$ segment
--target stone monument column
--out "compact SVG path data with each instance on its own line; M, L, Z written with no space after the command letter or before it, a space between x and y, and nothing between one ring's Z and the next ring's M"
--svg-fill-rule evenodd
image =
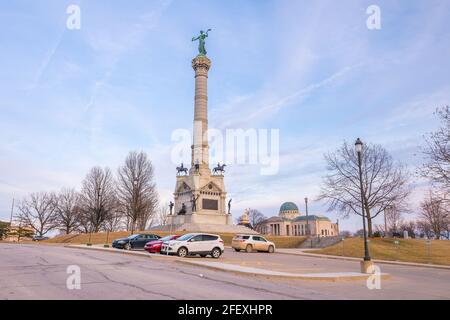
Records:
M194 122L192 153L191 174L196 174L195 164L199 164L199 174L211 174L209 167L209 153L208 138L207 134L208 126L207 101L208 101L207 88L208 72L211 66L211 62L209 58L204 55L198 55L192 62L192 66L195 72L195 99Z

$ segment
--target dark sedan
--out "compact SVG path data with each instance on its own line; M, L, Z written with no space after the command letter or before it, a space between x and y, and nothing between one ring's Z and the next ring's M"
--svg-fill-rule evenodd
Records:
M146 243L152 241L157 240L161 237L160 236L153 234L135 234L128 237L114 240L112 243L112 247L115 248L129 250L143 250Z
M41 236L33 236L32 241L42 241L49 240L49 237Z

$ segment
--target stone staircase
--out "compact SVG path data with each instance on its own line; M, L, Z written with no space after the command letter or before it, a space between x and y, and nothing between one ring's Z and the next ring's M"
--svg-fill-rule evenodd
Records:
M338 236L330 237L324 237L310 236L298 247L303 249L314 248L323 248L331 246L341 241L342 237Z

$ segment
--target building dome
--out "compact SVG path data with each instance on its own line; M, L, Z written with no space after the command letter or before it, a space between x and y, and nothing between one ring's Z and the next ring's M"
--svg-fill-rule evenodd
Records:
M284 202L280 208L279 216L285 218L289 219L293 219L299 216L299 210L296 204L292 202Z
M284 211L294 211L294 210L298 212L298 208L296 204L292 202L284 202L280 208L280 213Z

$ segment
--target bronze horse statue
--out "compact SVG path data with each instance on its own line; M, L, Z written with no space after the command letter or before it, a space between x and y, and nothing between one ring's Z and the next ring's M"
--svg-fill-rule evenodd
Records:
M217 167L213 168L213 174L215 174L219 173L223 175L223 174L225 171L226 164L220 165L220 162L219 164L218 162Z
M184 167L183 163L182 162L180 167L176 167L177 173L177 175L181 175L179 174L184 173L186 176L188 173L188 169Z

